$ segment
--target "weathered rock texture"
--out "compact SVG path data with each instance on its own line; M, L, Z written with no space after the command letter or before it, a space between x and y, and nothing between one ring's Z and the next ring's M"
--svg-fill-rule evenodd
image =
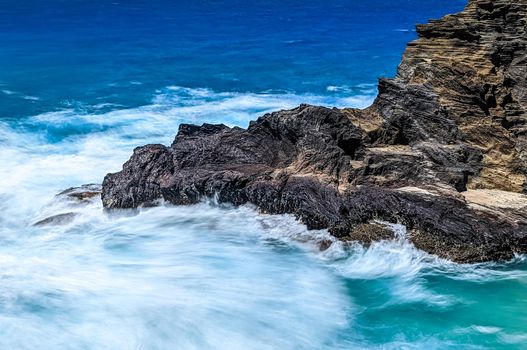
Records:
M292 110L268 114L251 123L247 129L205 124L201 126L182 125L172 146L153 145L137 148L121 172L107 175L104 180L102 197L105 208L133 208L143 205L154 205L161 199L174 204L194 204L204 196L216 196L221 201L237 204L254 203L265 213L293 213L311 229L328 228L332 234L343 239L369 240L388 237L385 231L364 226L375 219L404 223L409 228L409 239L419 248L459 262L469 262L511 258L513 254L527 252L527 197L522 194L527 192L527 0L472 0L463 12L417 27L419 39L409 44L395 79L380 79L378 97L372 106L365 110L347 109L340 110L304 105Z

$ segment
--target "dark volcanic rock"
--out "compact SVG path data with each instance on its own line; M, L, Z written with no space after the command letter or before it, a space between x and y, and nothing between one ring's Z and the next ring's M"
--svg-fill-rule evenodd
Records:
M354 227L351 233L349 238L354 241L358 241L364 245L368 246L372 243L378 241L388 240L392 240L396 238L395 233L392 229L384 225L377 223L370 223L366 224L360 224Z
M254 203L265 213L293 213L311 229L327 228L335 237L368 242L391 237L387 232L369 224L374 219L404 223L409 231L409 239L419 248L459 262L468 262L510 258L515 253L527 253L527 197L521 194L527 192L527 73L526 46L527 0L511 1L472 0L462 13L418 26L419 39L409 44L396 78L380 80L378 99L366 110L346 109L342 110L304 105L292 110L268 114L251 123L247 129L231 128L224 125L181 125L172 146L152 145L137 148L121 172L107 175L104 179L102 197L104 206L109 209L155 205L160 199L175 204L193 204L205 197L216 196L219 201L237 204Z
M342 177L343 172L350 170L350 162L362 145L362 132L339 110L303 105L294 110L274 113L261 117L246 130L238 128L228 128L222 125L204 125L200 127L182 124L176 139L170 148L160 145L150 145L135 149L132 157L124 166L121 173L107 175L103 185L103 202L107 208L131 208L144 204L149 205L161 198L175 204L185 204L196 203L201 197L218 195L221 201L228 201L238 204L262 201L262 209L272 212L289 212L288 201L301 202L317 202L316 197L322 196L321 181L327 183L327 195L336 195L335 189Z

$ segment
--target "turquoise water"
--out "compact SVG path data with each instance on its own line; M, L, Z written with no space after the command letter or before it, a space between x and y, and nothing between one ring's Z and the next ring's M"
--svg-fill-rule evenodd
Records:
M261 216L250 206L238 208L216 205L213 200L189 207L166 206L117 215L104 215L100 201L78 204L54 195L66 188L87 183L100 183L105 173L118 170L136 146L151 142L170 144L181 122L219 122L242 126L265 112L305 103L365 107L374 99L376 77L393 75L406 42L414 38L413 23L461 9L463 1L356 1L265 2L257 6L235 1L209 2L104 2L60 1L0 2L0 179L0 349L518 349L527 348L527 261L524 256L502 264L456 265L416 250L405 239L404 227L393 225L399 239L366 247L335 242L323 252L315 242L332 240L325 231L310 231L288 216ZM56 226L32 226L42 218L66 212L78 213L73 222Z

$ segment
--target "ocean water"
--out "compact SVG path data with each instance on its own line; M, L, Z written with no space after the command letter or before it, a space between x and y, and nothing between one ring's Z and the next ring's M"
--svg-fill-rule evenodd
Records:
M419 251L406 241L404 227L393 224L398 239L366 247L337 243L324 231L308 231L291 217L260 215L251 205L238 208L215 203L213 199L188 207L165 206L111 215L104 213L99 199L79 204L55 195L68 187L101 182L106 172L118 171L134 147L148 143L171 143L180 123L214 122L242 126L265 112L292 107L304 102L323 105L365 107L375 98L377 77L394 75L406 43L415 38L414 25L464 8L462 0L337 0L195 1L80 0L0 1L0 349L498 349L527 349L527 257L520 256L508 263L457 265ZM78 213L74 220L62 225L32 226L48 216L69 212ZM332 242L328 250L320 251L316 242Z

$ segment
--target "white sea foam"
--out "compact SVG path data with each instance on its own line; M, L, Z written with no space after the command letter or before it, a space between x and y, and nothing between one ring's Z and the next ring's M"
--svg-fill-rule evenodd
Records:
M376 93L376 86L372 84L360 84L356 86L350 86L346 85L340 86L331 85L326 87L326 91L341 95L348 95L339 97L336 102L340 107L345 106L359 108L365 108L369 106L373 103Z
M500 338L501 342L506 344L509 345L519 345L524 346L527 342L527 333L515 333L517 334L503 333L505 334L501 334L499 338Z
M1 89L3 90L0 90L3 94L8 95L14 95L18 93L16 92L11 90L5 89Z
M502 331L502 328L498 327L488 326L474 325L476 326L472 326L471 328L478 332L485 334L494 334L499 332Z
M28 95L23 94L16 91L11 90L7 89L0 89L0 92L5 95L19 97L25 100L32 101L38 101L41 99L40 98L36 96ZM0 84L0 85L4 85L2 84Z
M26 100L33 101L39 101L40 99L39 97L35 96L27 95L23 95L22 98Z
M0 334L11 334L0 339L1 348L31 348L39 344L49 348L60 348L65 344L72 348L163 348L169 343L183 349L219 348L224 349L242 349L248 344L257 349L291 349L321 345L347 324L346 314L352 306L340 289L338 281L315 263L298 254L290 254L284 260L280 248L258 243L259 238L267 234L251 208L225 209L204 204L192 207L166 207L143 211L136 216L108 217L100 214L100 207L94 206L83 209L81 218L69 225L46 229L30 229L32 234L15 247L1 247L0 252L1 273L0 302L3 312L0 318Z
M334 92L341 91L341 87L337 86L330 85L329 87L328 85L327 89L326 87L327 91Z

